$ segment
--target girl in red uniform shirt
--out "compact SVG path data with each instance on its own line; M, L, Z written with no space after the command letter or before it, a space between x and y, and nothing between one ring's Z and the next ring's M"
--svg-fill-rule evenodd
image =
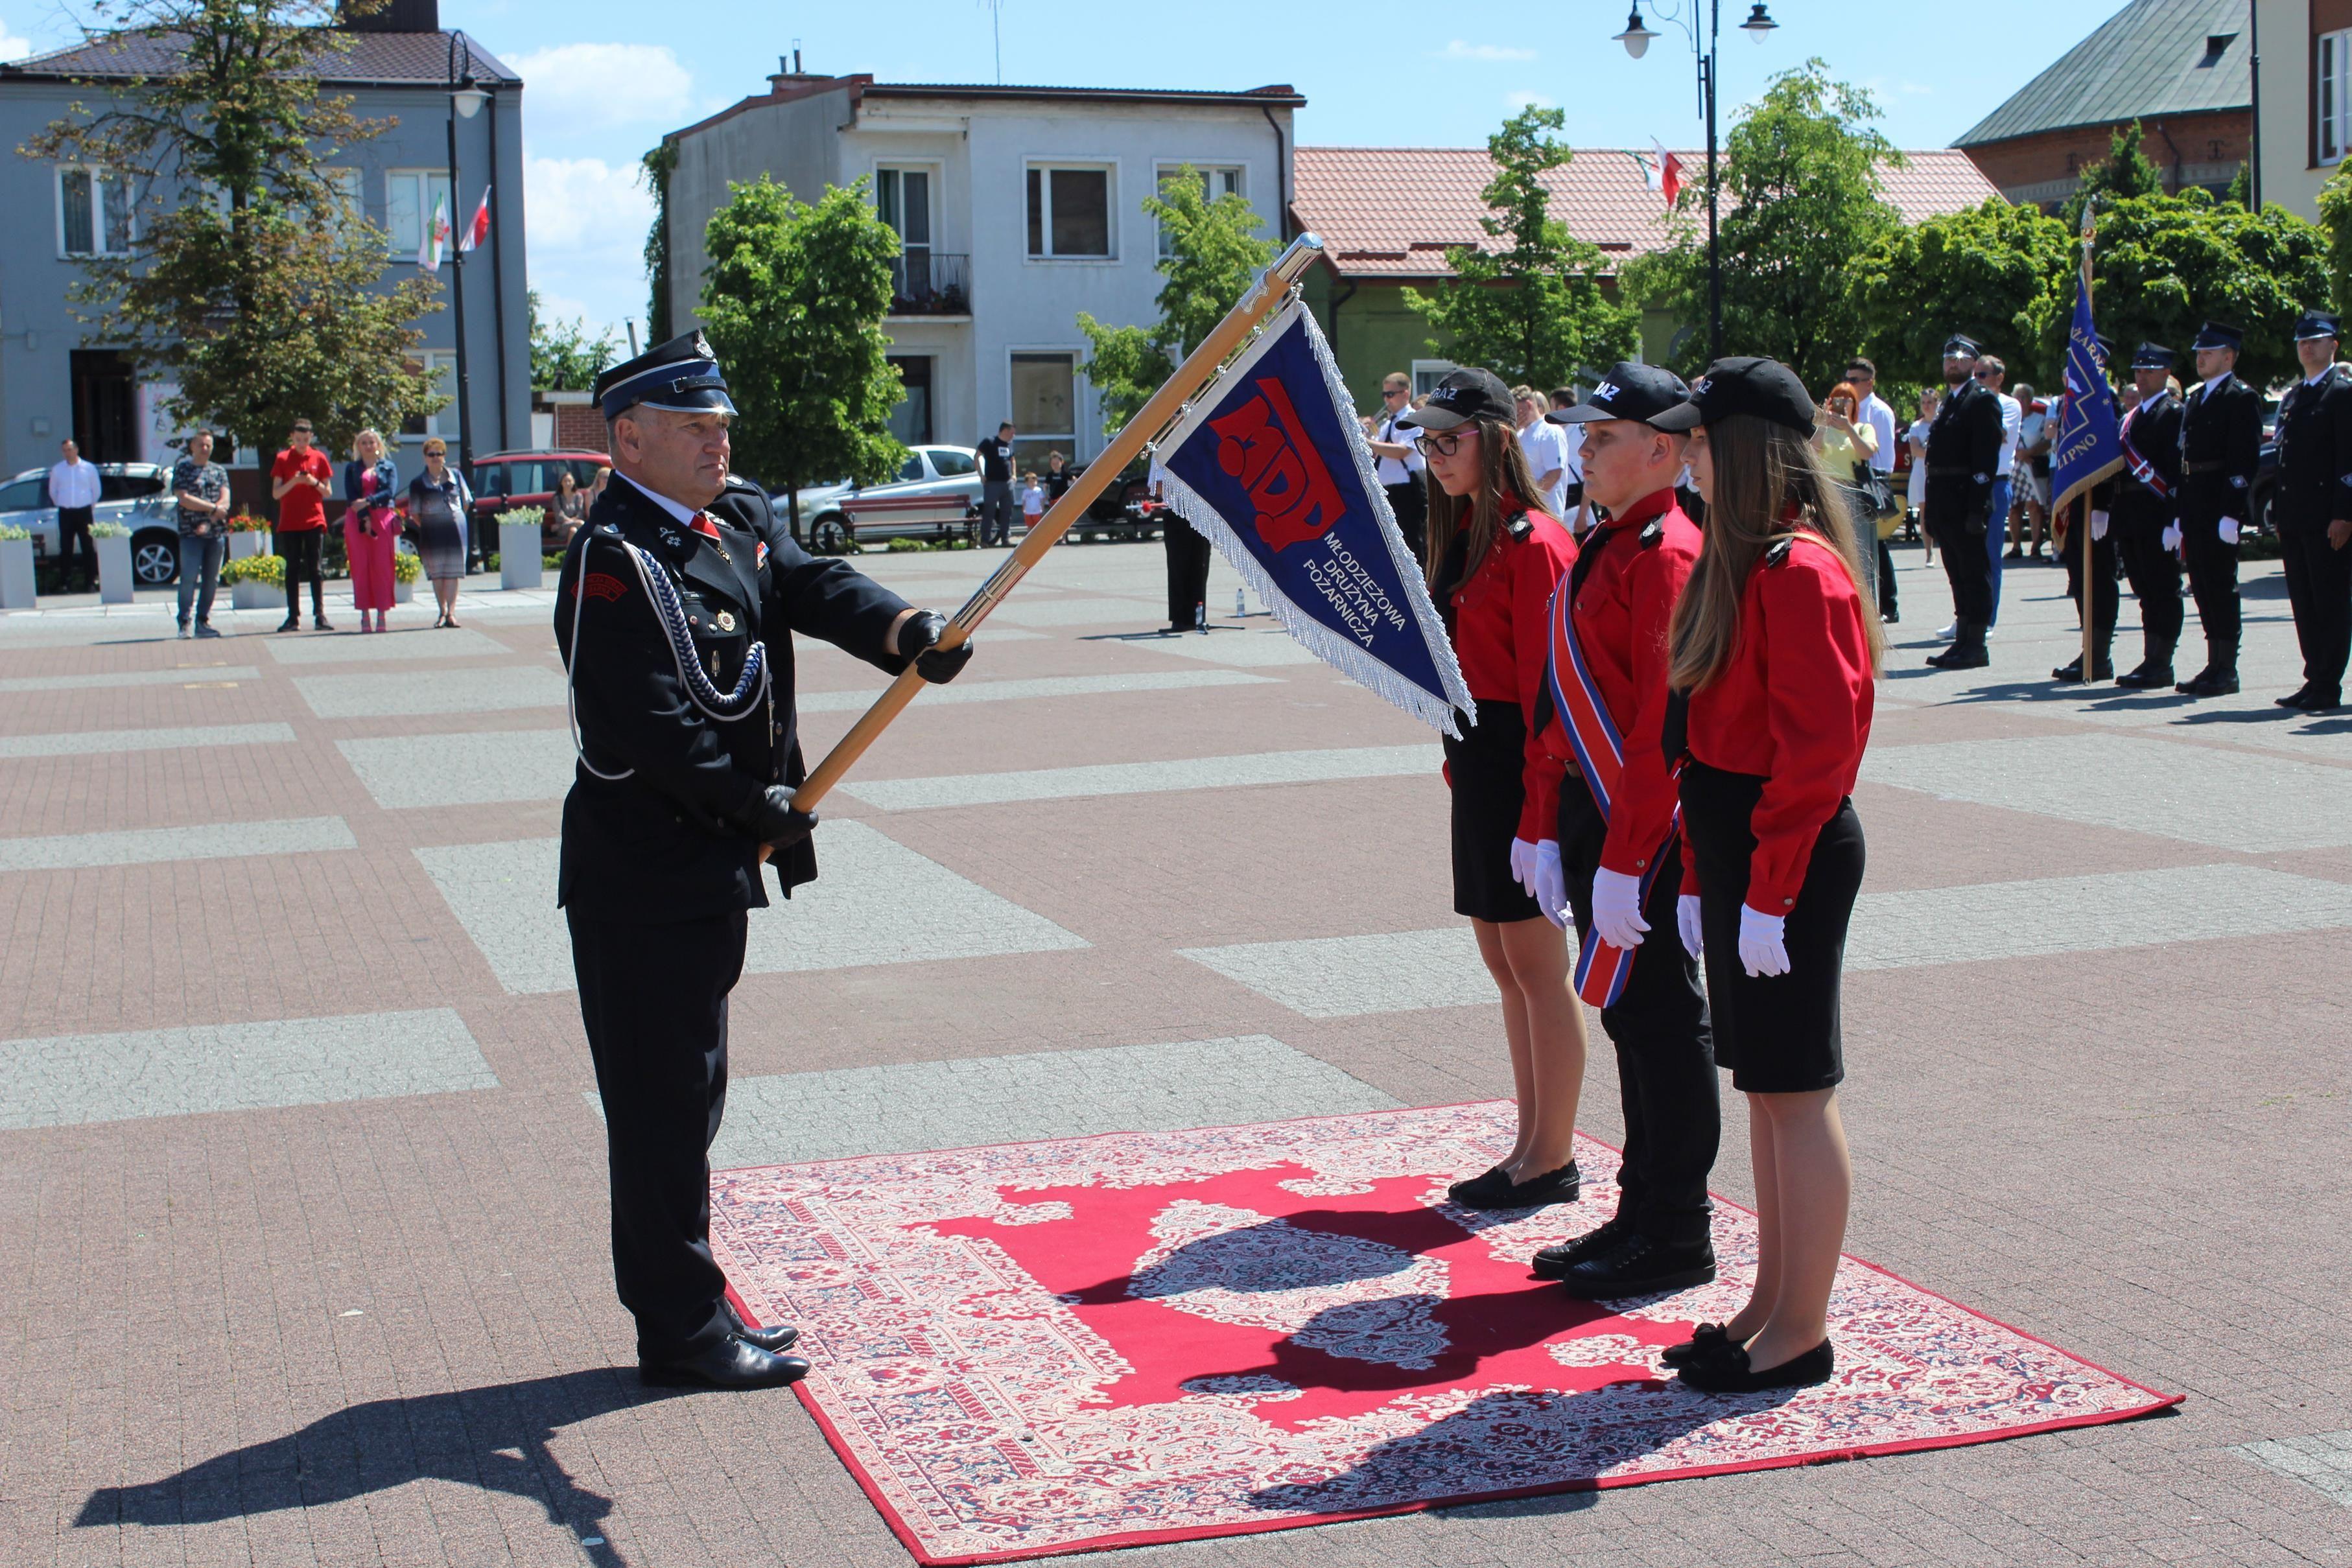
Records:
M1670 716L1664 745L1685 757L1678 780L1687 876L1676 919L1685 946L1705 958L1717 1059L1748 1096L1761 1250L1752 1299L1727 1325L1707 1325L1668 1354L1686 1384L1709 1392L1739 1392L1823 1383L1835 1370L1825 1317L1843 1243L1853 1177L1833 1092L1843 1074L1838 998L1845 934L1865 862L1862 831L1850 799L1869 729L1881 637L1876 615L1863 612L1860 558L1843 488L1811 448L1814 406L1794 372L1769 359L1726 359L1712 365L1685 406L1652 423L1695 429L1687 458L1706 508L1702 553L1674 615L1669 683L1683 703L1680 729Z
M1525 503L1536 491L1517 439L1511 393L1491 371L1473 369L1450 371L1423 406L1398 420L1428 460L1427 574L1477 712L1461 739L1446 738L1455 912L1471 919L1482 957L1500 990L1518 1112L1517 1137L1509 1157L1482 1175L1454 1183L1449 1192L1456 1203L1477 1208L1528 1207L1573 1201L1581 1190L1572 1144L1587 1050L1581 1012L1570 987L1566 942L1523 884L1533 877L1533 845L1514 845L1531 779L1558 771L1532 737L1531 719L1547 664L1547 603L1575 555L1574 542L1557 520Z

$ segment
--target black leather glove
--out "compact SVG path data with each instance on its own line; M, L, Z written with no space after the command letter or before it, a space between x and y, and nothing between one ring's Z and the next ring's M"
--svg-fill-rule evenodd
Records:
M919 611L900 623L898 632L898 647L900 657L911 661L923 679L929 683L945 685L957 676L971 658L972 645L969 641L951 651L936 647L948 624L946 618L933 611Z
M773 784L758 791L728 820L730 825L759 842L779 849L792 846L808 839L818 821L817 815L798 810L791 806L792 790Z

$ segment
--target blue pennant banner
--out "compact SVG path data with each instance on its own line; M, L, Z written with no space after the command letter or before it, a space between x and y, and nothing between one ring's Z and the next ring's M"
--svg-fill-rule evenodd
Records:
M1280 310L1158 444L1152 476L1167 503L1225 557L1300 643L1335 668L1434 727L1458 737L1457 715L1475 711L1449 641L1376 476L1369 444L1328 349L1310 312L1296 298Z
M2116 399L2107 375L2105 356L2094 329L2088 276L2078 278L2078 298L2069 332L2058 430L2052 446L2051 506L2053 515L2125 465Z

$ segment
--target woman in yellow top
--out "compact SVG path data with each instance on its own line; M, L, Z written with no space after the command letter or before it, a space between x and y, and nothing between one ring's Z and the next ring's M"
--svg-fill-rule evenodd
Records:
M1852 382L1842 381L1835 385L1816 413L1812 446L1822 456L1823 468L1845 493L1849 509L1859 528L1875 517L1878 510L1867 486L1868 463L1878 448L1875 429L1859 419L1860 394ZM1864 601L1884 611L1885 591L1876 580L1880 565L1875 550L1862 551Z

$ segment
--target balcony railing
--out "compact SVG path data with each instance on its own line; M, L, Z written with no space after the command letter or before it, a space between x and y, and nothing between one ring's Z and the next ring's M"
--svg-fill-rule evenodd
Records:
M894 297L889 314L894 316L970 315L969 256L910 248L891 263Z

